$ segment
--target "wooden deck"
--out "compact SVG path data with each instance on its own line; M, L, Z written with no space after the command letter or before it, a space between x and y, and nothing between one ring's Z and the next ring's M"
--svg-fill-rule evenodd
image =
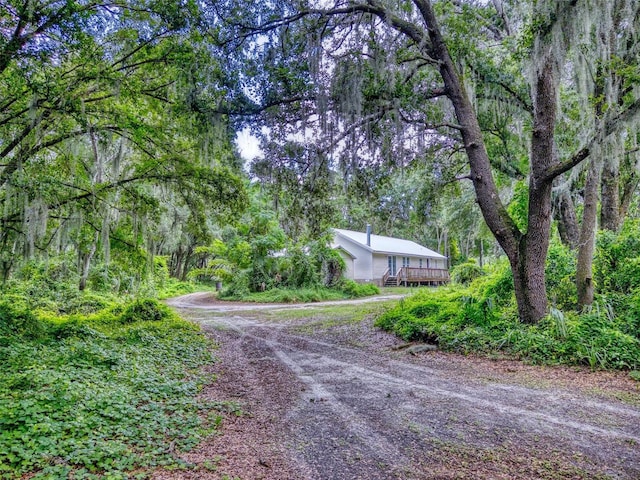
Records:
M450 281L449 271L446 269L407 267L401 267L397 272L396 276L392 276L388 269L383 276L382 286L402 286L417 285L442 285Z

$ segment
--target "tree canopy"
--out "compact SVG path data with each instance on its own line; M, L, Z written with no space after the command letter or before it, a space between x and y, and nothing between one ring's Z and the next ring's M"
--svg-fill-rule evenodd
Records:
M547 313L544 269L551 229L554 184L561 192L561 177L602 152L637 136L638 92L634 79L638 72L637 2L481 2L416 0L401 2L343 0L335 2L281 2L261 6L232 3L217 10L226 27L219 36L220 44L244 51L248 62L262 66L251 91L268 132L265 149L279 151L292 141L301 141L342 174L346 188L365 171L403 170L439 147L448 151L447 164L432 164L431 178L470 180L485 223L511 263L521 320L531 324ZM527 177L527 212L508 207L503 187ZM448 162L463 153L466 167ZM288 108L274 110L274 97Z
M4 279L26 259L74 253L82 286L91 267L112 262L111 248L170 255L170 273L183 279L199 264L198 248L207 248L248 203L245 184L256 181L285 234L302 242L318 239L333 225L362 229L369 222L381 233L402 234L438 247L451 256L486 252L505 253L511 266L520 318L533 324L546 315L548 304L544 269L554 218L563 241L577 251L579 304L588 305L593 299L592 260L598 207L601 227L617 232L632 205L637 184L638 52L638 4L632 0L556 2L389 0L285 1L272 2L171 0L119 2L22 0L3 2L0 38L0 199L2 203L0 246ZM260 140L264 155L243 168L233 143L235 132L248 127Z

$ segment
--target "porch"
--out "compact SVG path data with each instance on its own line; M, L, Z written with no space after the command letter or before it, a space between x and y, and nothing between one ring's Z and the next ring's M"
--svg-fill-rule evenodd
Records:
M381 282L383 286L395 286L426 285L435 286L442 285L450 281L449 271L446 269L430 268L408 267L401 267L393 276L388 268L385 272Z

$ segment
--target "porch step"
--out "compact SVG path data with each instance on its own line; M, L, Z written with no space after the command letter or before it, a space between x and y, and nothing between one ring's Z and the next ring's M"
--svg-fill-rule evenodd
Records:
M392 286L397 286L397 277L395 277L389 276L386 280L384 285L385 287Z

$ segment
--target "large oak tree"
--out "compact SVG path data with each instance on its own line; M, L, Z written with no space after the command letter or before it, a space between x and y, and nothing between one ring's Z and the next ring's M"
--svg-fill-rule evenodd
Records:
M422 136L422 145L445 138L466 154L468 170L463 177L471 181L485 222L510 260L521 321L532 324L546 315L548 302L545 286L545 268L552 218L552 190L555 179L584 161L608 137L625 128L637 116L637 91L622 109L610 104L607 112L598 122L587 124L575 139L559 148L556 136L565 107L561 93L567 88L587 103L590 95L571 78L577 66L575 53L595 34L608 34L613 25L597 22L618 15L632 25L638 15L636 2L537 1L530 3L502 1L486 2L417 0L394 2L379 0L342 0L329 4L325 2L278 2L272 5L218 5L216 12L231 29L228 37L217 34L216 39L221 44L250 47L253 64L265 59L262 81L252 92L255 101L269 106L277 96L301 116L288 118L285 131L277 129L282 117L270 126L283 140L297 134L334 155L348 155L366 162L402 161L406 150L420 151L412 146L414 137ZM497 159L489 155L481 103L489 100L497 106L494 116L517 119L508 129L527 140L528 208L525 225L520 225L510 216L496 184ZM292 74L292 57L286 54L302 41L306 46L306 62L298 61L298 75ZM304 79L316 89L295 90L295 79ZM600 61L585 49L585 61ZM477 85L483 85L484 98L479 98Z

